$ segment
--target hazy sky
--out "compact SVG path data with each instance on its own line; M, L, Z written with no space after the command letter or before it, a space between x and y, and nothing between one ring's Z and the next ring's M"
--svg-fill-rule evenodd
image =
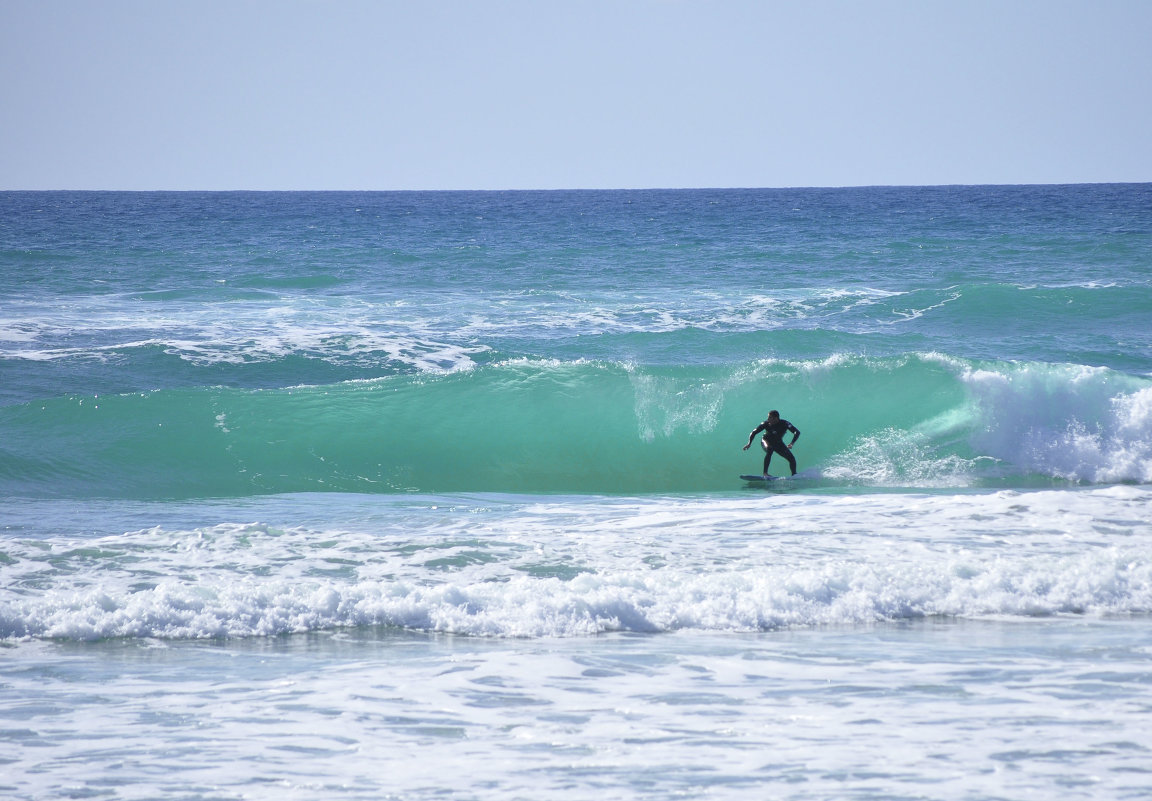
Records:
M1152 0L731 0L326 0L0 0L0 189L446 189L797 186L1152 181Z

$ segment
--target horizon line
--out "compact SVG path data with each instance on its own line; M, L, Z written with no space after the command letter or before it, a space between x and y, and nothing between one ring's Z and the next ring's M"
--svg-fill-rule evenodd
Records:
M977 183L874 184L747 186L681 186L613 187L550 187L464 188L308 188L280 189L224 188L158 188L136 189L86 188L0 188L0 193L202 193L253 193L498 193L626 192L695 191L759 191L863 189L927 189L940 188L1106 186L1123 186L1152 184L1151 180L1133 180L1129 181L1076 181Z

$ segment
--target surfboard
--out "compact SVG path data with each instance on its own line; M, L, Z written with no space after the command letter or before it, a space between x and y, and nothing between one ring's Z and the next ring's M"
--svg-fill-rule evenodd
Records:
M784 479L784 477L780 476L768 476L766 477L762 475L740 475L740 479L750 482L767 482Z

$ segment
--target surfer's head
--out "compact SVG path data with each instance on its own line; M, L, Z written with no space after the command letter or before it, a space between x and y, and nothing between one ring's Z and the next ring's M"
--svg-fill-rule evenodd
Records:
M778 410L771 410L768 414L768 419L779 419L780 416Z

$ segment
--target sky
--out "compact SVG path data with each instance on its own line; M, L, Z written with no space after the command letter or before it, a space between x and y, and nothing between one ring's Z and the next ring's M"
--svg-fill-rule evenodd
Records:
M1119 182L1152 182L1152 0L293 0L0 0L0 189L340 190L760 187Z

